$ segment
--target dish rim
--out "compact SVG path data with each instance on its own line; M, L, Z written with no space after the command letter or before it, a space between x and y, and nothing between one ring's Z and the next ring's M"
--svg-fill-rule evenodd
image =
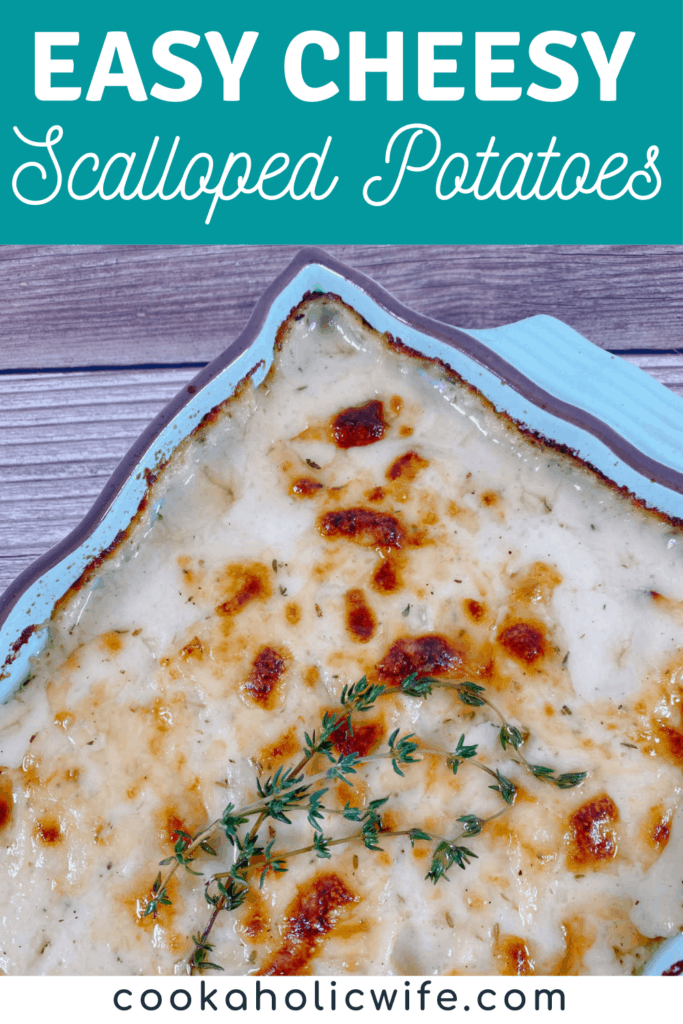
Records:
M164 407L136 439L117 465L92 505L77 525L60 541L24 569L0 596L0 628L26 591L46 572L77 550L102 521L141 459L164 429L197 393L252 346L265 324L269 310L278 296L307 265L318 264L352 283L385 311L409 327L461 352L498 377L538 408L590 434L613 452L616 457L642 477L683 495L683 473L643 452L597 416L552 394L527 376L476 336L487 332L470 333L411 309L369 276L317 247L305 247L298 251L288 265L260 296L244 329L222 352L198 372Z

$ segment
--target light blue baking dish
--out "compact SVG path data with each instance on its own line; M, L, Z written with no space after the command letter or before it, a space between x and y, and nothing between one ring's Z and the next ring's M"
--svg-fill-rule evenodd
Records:
M0 700L5 700L30 674L30 658L39 652L47 636L38 627L49 619L56 602L79 579L88 565L110 547L135 514L147 491L146 471L152 473L182 439L252 370L255 385L262 381L271 366L276 329L307 291L333 292L358 311L376 329L389 332L411 348L445 362L515 420L548 439L566 447L647 504L683 521L683 400L640 370L600 349L555 318L539 316L491 330L460 331L411 311L370 279L316 249L304 249L262 297L242 335L187 386L150 425L122 461L80 527L23 573L0 600ZM658 973L683 956L683 936L665 943L648 963L645 973Z

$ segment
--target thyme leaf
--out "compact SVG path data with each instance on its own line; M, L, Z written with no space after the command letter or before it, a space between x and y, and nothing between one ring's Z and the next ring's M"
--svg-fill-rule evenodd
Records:
M425 878L435 884L441 879L448 881L447 871L455 864L464 870L472 858L477 858L477 855L466 847L445 841L441 841L437 847L432 860L430 868Z
M325 859L331 859L332 854L329 851L329 840L324 836L322 832L317 832L314 834L313 845L314 849L318 858Z
M506 723L504 723L500 730L499 739L501 747L505 751L508 745L512 746L516 751L523 744L523 738L519 729Z
M514 802L516 795L517 789L513 781L501 774L500 770L496 770L495 774L499 784L488 787L491 789L499 792L505 803L511 806Z

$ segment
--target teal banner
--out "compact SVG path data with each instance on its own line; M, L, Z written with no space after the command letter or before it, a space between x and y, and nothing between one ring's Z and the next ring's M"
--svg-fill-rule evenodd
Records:
M0 161L0 243L683 243L683 6L679 0L603 2L462 4L437 0L427 4L347 2L340 5L188 3L50 4L37 0L6 11Z

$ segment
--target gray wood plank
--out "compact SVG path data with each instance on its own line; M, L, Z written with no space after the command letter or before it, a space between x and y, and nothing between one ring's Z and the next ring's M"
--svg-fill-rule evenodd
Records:
M679 394L683 394L683 351L663 353L623 353L622 357L631 363L640 367L659 381Z
M146 370L109 370L40 374L13 374L0 377L0 592L39 555L51 547L77 525L130 445L169 399L193 377L195 370L187 367ZM683 396L683 353L631 354L626 357Z
M0 368L165 365L209 361L240 332L261 292L287 264L297 249L285 246L5 246L0 248ZM453 325L474 327L496 326L542 312L558 316L602 347L614 349L674 349L683 345L683 247L575 246L406 246L328 246L329 251L369 274L409 305Z

